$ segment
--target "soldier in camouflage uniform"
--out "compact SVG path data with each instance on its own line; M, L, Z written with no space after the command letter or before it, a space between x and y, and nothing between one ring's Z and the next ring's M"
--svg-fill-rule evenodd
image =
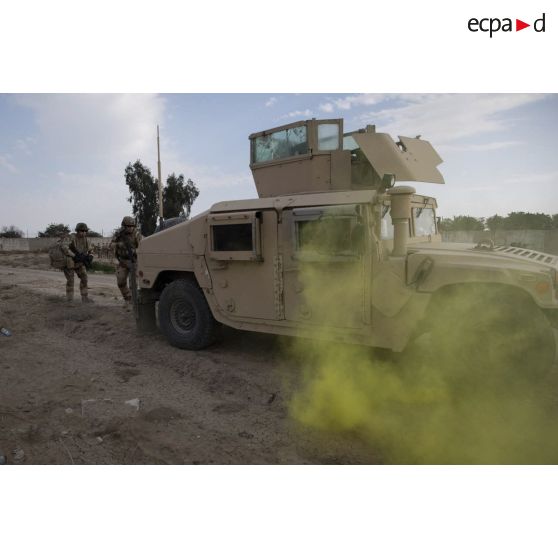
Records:
M83 261L75 261L76 255L91 255L91 250L87 236L88 228L85 223L78 223L75 228L76 234L66 235L61 239L61 247L63 252L66 256L66 266L62 269L67 280L66 287L66 295L69 302L73 301L74 293L74 273L80 278L80 290L81 298L83 303L88 303L93 302L88 297L88 280L86 268Z
M127 216L123 218L120 229L115 233L111 242L118 264L116 272L117 284L127 305L129 305L132 299L131 291L128 285L128 278L131 271L136 260L136 250L141 240L141 236L136 230L136 225L133 217Z

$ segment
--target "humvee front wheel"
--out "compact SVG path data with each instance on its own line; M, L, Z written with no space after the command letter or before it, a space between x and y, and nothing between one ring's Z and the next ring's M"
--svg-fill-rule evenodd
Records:
M159 325L161 330L171 345L184 349L195 350L200 350L210 345L216 340L219 326L214 318L202 292L195 282L187 279L180 279L174 281L166 286L161 295L158 309Z
M555 358L556 348L552 328L543 313L527 295L505 289L483 285L453 290L439 297L431 333L430 361L441 366L446 373L461 386L463 382L475 388L491 386L499 390L506 389L533 387L549 373Z

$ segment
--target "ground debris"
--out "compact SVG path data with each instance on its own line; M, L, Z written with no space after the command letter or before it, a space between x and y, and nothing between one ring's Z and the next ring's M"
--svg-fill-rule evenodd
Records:
M140 399L138 398L135 398L125 401L125 404L131 407L136 411L139 411L140 405Z
M16 449L12 450L13 462L15 464L22 464L25 460L25 453L23 449L19 448L14 448Z

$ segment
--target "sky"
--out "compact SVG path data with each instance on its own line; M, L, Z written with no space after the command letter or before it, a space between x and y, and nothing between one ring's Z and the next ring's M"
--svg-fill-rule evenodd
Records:
M408 136L419 135L432 143L444 161L439 167L445 179L445 185L413 183L418 192L438 198L439 216L469 215L483 217L515 211L558 213L558 161L555 152L558 141L558 95L521 93L491 94L353 94L349 93L299 94L4 94L0 95L0 227L14 225L33 238L50 223L65 223L73 229L77 222L85 221L90 228L107 236L131 210L123 172L127 164L139 159L157 175L156 126L160 126L163 181L172 172L192 179L201 192L192 209L192 216L205 210L217 201L257 197L249 166L249 134L293 121L314 118L343 118L346 132L374 123L379 132Z

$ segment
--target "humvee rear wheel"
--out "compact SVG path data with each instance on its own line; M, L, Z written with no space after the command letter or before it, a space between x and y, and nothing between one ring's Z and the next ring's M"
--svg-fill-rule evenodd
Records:
M443 369L444 374L460 387L467 385L475 389L492 387L498 390L533 387L551 371L556 353L553 331L545 316L528 295L496 287L479 285L461 290L457 289L439 298L432 328L429 351L430 361Z
M214 318L202 292L196 283L190 280L178 279L166 286L161 295L158 308L159 324L161 330L171 344L182 349L197 350L202 349L210 345L216 340L219 326Z

